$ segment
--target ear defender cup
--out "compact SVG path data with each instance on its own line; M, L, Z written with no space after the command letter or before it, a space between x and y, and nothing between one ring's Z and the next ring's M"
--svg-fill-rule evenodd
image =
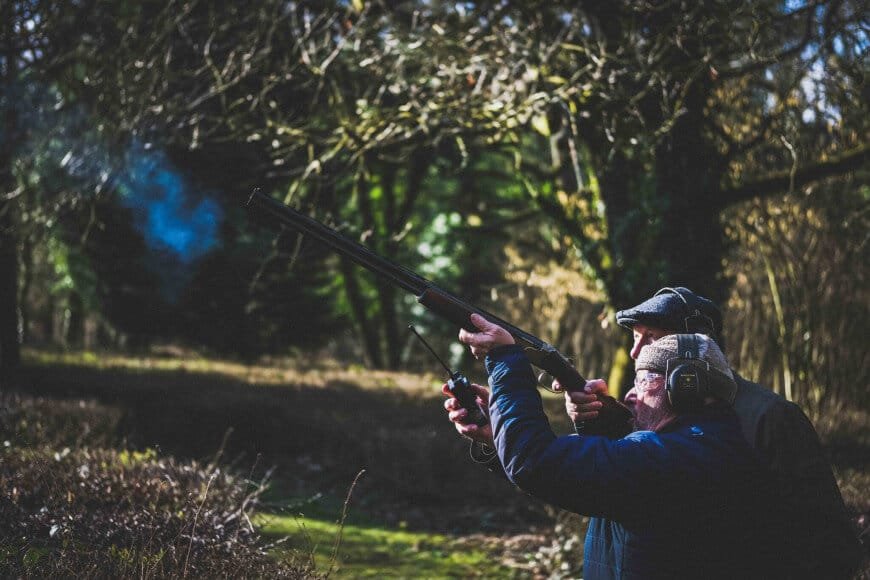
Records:
M667 361L666 376L666 387L669 400L673 408L680 412L692 411L700 408L708 397L713 397L732 405L736 396L737 386L733 378L724 374L706 361L700 359L698 337L694 334L677 334L678 357Z
M667 383L667 391L670 403L674 409L683 412L696 410L702 406L705 397L702 393L706 391L703 370L692 364L681 364L671 371Z
M701 407L709 392L709 365L700 359L697 337L693 334L678 334L677 337L679 358L667 360L667 375L666 387L669 400L673 408L680 412L692 411Z

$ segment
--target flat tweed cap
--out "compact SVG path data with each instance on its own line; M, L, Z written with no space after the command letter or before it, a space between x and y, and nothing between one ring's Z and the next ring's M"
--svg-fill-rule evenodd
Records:
M619 325L631 329L637 324L658 328L670 332L682 332L707 330L706 334L715 337L720 335L722 328L722 313L713 301L698 295L685 287L678 287L670 291L663 290L637 306L617 312L616 318ZM688 329L686 321L690 317L694 322L694 328ZM704 325L708 326L712 322L712 328L704 329ZM696 325L702 322L702 328Z

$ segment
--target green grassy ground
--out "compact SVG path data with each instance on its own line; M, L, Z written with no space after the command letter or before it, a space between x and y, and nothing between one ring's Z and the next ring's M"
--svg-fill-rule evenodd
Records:
M475 548L466 540L448 535L389 528L373 524L344 524L303 516L280 516L260 513L254 521L263 534L273 539L286 538L284 547L303 552L312 552L314 559L314 568L319 572L330 572L330 577L343 578L391 577L400 578L510 578L517 576L517 571L499 563L492 553L481 547Z
M88 398L112 409L119 417L119 436L134 448L153 448L164 454L210 461L220 450L221 460L256 479L273 467L266 508L255 520L270 540L288 536L281 549L302 553L312 547L318 572L328 571L344 498L358 471L366 470L355 489L332 577L470 577L507 578L526 574L523 565L536 546L528 542L506 562L503 538L553 527L546 511L502 480L469 462L466 442L459 438L445 419L440 384L435 377L337 368L301 368L293 366L247 365L201 359L187 360L61 353L27 352L19 381L32 394L59 399ZM297 498L319 498L299 505Z
M256 517L257 526L272 539L288 537L278 550L302 552L312 547L317 571L327 572L334 563L333 577L504 577L547 575L555 560L536 565L529 564L552 540L554 514L468 460L466 444L445 420L437 377L296 364L245 365L193 357L178 358L111 356L93 353L61 354L27 351L18 382L24 392L54 399L91 399L119 415L117 436L136 449L155 448L162 454L210 461L220 450L220 461L256 479L273 466L272 487L264 510ZM867 413L854 411L816 421L848 506L855 514L870 513ZM344 497L360 469L367 470L355 488L337 557L331 561ZM544 396L556 431L568 431L560 397ZM297 498L314 496L321 499L298 504ZM580 559L576 545L565 558Z

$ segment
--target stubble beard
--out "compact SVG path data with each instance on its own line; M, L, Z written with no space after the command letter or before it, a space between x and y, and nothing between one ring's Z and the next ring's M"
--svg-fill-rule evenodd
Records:
M635 430L642 431L655 431L657 427L670 418L673 414L664 397L657 397L647 404L646 402L636 404L634 409L635 413L634 422L633 420Z

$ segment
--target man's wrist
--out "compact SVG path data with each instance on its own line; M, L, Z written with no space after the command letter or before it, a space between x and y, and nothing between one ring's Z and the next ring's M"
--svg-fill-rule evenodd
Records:
M522 345L504 345L492 350L485 360L485 365L490 385L493 389L490 403L491 407L493 403L492 396L496 396L496 391L514 390L518 388L524 390L530 388L534 389L537 383L528 358Z
M503 344L490 349L485 360L485 365L489 374L492 365L518 354L524 354L524 350L520 345L514 344Z

